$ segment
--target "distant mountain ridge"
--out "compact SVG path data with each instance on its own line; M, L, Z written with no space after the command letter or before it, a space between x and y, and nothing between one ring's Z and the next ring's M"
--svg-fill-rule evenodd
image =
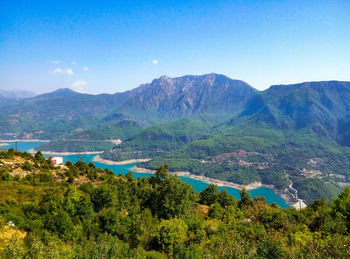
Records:
M184 76L175 78L171 78L164 76L154 80L149 84L144 84L137 88L130 91L127 99L121 107L121 111L134 112L144 111L148 113L147 115L153 114L157 114L161 116L179 117L179 115L187 115L203 113L231 113L231 115L238 112L252 96L259 92L243 81L237 80L233 80L223 75L216 74L215 73L199 76Z
M208 116L219 122L231 119L231 125L242 119L257 123L262 122L280 129L300 129L307 126L319 127L320 131L327 131L332 135L337 137L340 142L347 143L344 127L350 123L350 83L337 81L309 82L291 85L275 85L264 91L258 91L243 81L231 79L223 75L213 73L199 76L191 75L173 78L163 76L139 87L122 93L93 95L79 93L67 88L25 99L11 100L3 98L0 111L0 134L12 135L18 137L51 139L67 133L75 133L76 129L90 130L100 126L113 124L125 119L133 119L141 122L154 124L159 122L196 116Z
M337 135L345 133L343 130L339 132L339 123L346 124L350 113L350 82L332 81L324 81L322 82L308 82L290 85L279 85L273 86L257 95L247 103L247 108L240 113L239 117L247 118L251 121L268 123L267 124L280 129L290 129L297 130L308 127L312 127L320 133L329 135L337 138Z
M242 81L231 79L225 76L212 73L200 76L187 76L172 78L164 76L154 80L149 84L144 84L137 88L122 93L93 95L74 92L70 89L59 89L53 92L40 95L31 98L20 100L0 110L0 134L8 133L18 137L33 137L50 139L66 133L74 133L75 128L92 129L107 124L129 118L139 120L145 123L169 120L203 114L219 114L222 120L240 112L250 98L257 94L257 90Z
M17 100L21 99L30 98L37 96L38 95L33 92L25 90L0 90L0 96L8 99Z

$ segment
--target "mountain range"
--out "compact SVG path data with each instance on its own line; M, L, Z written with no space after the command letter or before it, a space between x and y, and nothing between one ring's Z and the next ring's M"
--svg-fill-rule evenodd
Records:
M117 122L123 119L133 118L144 123L153 123L202 114L220 115L219 119L228 118L242 110L246 102L258 91L242 81L230 79L222 75L209 74L201 76L187 76L175 78L162 77L153 81L149 84L145 84L133 90L122 93L93 95L78 93L68 89L60 89L54 92L37 96L33 98L19 100L1 109L0 114L0 135L12 136L16 138L27 138L32 137L44 139L52 139L66 133L73 133L78 129L90 129L99 126Z
M233 80L223 75L213 74L172 78L163 76L139 87L122 93L94 95L78 93L68 89L60 89L54 92L29 98L3 102L0 108L0 138L5 139L13 138L28 139L48 139L52 142L39 147L43 150L60 151L105 151L102 155L104 159L121 160L136 158L152 158L149 162L139 165L153 170L161 163L168 162L172 171L184 171L243 184L259 181L265 184L274 186L279 191L285 190L295 195L290 187L291 182L298 191L299 196L308 202L317 198L329 198L350 182L350 82L333 81L311 82L289 85L275 85L263 91L258 91L243 81ZM122 140L121 145L115 145L116 138Z

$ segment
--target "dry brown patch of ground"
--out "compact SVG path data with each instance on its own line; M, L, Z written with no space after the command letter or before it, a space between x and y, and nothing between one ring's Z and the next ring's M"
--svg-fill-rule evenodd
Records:
M8 226L4 226L0 231L0 247L4 247L7 243L10 240L14 237L16 237L23 240L26 237L27 233L27 232L17 229L13 227Z
M209 210L210 207L206 205L199 204L199 211L203 213L207 213L206 214L210 211Z
M79 186L86 183L91 182L94 187L100 186L99 185L103 182L97 179L93 180L89 179L86 175L81 175L76 178L75 177L74 184L78 186Z

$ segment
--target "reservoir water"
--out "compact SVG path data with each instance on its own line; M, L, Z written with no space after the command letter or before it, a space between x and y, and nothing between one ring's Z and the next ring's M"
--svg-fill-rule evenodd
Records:
M278 195L272 190L269 188L263 186L258 188L248 191L253 198L256 196L261 197L265 197L266 201L271 204L275 203L281 207L286 208L290 207L283 198ZM111 170L116 174L120 173L124 175L130 171L133 171L130 169L136 165L136 163L127 164L123 165L109 165L97 162L93 162L96 166L103 169L107 168ZM193 179L186 177L180 177L182 181L186 182L192 185L194 189L199 192L210 185L205 182L198 180ZM62 156L65 162L68 161L77 162L81 158L87 163L93 160L96 155L85 155L81 154L79 155L74 155ZM28 151L44 143L42 142L18 142L17 145L18 150L23 151ZM218 187L219 190L226 189L228 193L238 199L240 199L240 190L230 187ZM148 177L152 176L152 174L132 172L135 178L144 177ZM8 142L6 146L1 146L0 148L7 149L11 147L15 147L15 142Z

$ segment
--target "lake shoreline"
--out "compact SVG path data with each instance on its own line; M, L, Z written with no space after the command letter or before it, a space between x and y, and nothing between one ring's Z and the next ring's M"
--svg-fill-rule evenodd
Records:
M263 186L272 190L276 194L282 198L288 205L293 206L296 202L287 191L283 191L279 190L273 185L264 184L260 182L253 182L247 185L243 185L235 183L207 177L202 175L196 175L186 171L179 171L175 172L169 172L170 174L185 177L192 179L201 181L210 184L214 184L220 187L228 187L240 190L244 188L247 190L251 190L256 189ZM102 159L99 155L95 157L94 156L93 161L103 163L109 165L123 165L141 162L146 162L151 160L149 159L133 159L121 161L115 161L104 159ZM154 174L155 170L148 169L139 167L135 165L136 166L130 167L131 171L133 171L137 173L141 173Z
M65 156L74 155L95 155L103 153L105 151L96 151L78 152L64 152L46 151L41 151L42 154L47 155ZM30 149L28 152L32 154L35 154L37 151L33 149Z
M236 189L241 190L244 188L247 190L251 190L256 189L263 186L268 188L274 191L274 193L278 195L285 200L285 202L292 207L295 202L286 192L278 190L275 186L271 185L263 184L260 182L253 182L247 185L243 185L226 181L220 180L214 178L210 178L202 175L195 175L190 173L186 171L181 171L179 172L170 172L170 174L180 176L186 177L192 179L201 181L205 182L209 184L215 184L216 186L223 187L230 187ZM130 169L138 173L145 173L154 174L156 170L152 170L135 166Z
M24 140L18 139L6 140L0 139L0 142L50 142L50 140L46 140L34 139L30 139Z
M119 161L115 161L104 159L99 155L98 155L93 158L94 163L95 162L97 162L109 165L123 165L135 163L142 162L147 162L151 160L149 159L134 159Z
M199 175L195 175L185 171L180 171L176 172L170 172L170 174L175 175L175 174L181 177L184 177L198 181L204 182L210 184L214 184L221 187L226 187L233 188L240 191L243 187L249 190L253 190L263 186L268 188L284 200L284 203L290 206L294 205L296 201L294 201L287 190L279 190L272 185L267 185L260 182L254 182L247 185L242 185L230 182L220 180ZM127 165L129 164L128 168L136 173L143 173L154 174L156 170L151 170L139 167L135 163L148 161L151 159L133 159L121 161L113 161L101 158L102 151L90 152L60 152L42 151L43 154L50 155L64 156L75 155L96 155L88 159L90 161L102 163L106 165ZM32 148L26 152L34 154L37 152ZM36 142L31 140L25 142ZM16 142L14 140L7 142Z
M246 190L251 190L262 186L264 185L260 182L254 182L247 185L243 185L231 182L220 180L214 178L210 178L203 175L196 175L186 171L178 171L174 172L169 172L170 174L189 178L196 180L199 180L210 184L214 184L218 186L224 186L233 188L238 189L246 188ZM138 167L139 166L135 166L130 169L138 173L147 173L154 174L156 170L152 170Z

